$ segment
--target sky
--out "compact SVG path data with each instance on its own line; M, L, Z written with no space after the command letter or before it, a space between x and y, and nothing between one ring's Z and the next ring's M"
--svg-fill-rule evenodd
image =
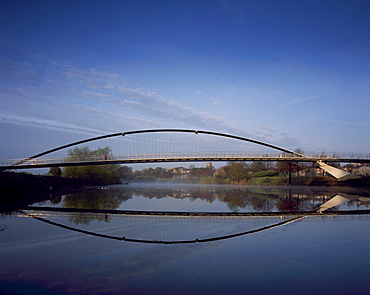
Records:
M166 128L194 129L226 133L258 140L293 150L299 148L305 152L337 152L370 153L370 0L191 0L45 1L0 0L0 159L14 159L27 157L71 142L105 134L145 129Z

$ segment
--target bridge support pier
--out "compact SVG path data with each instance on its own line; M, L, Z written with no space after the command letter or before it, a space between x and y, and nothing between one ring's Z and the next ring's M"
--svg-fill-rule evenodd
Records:
M292 166L290 162L289 161L289 165L288 178L288 185L291 186L292 184Z

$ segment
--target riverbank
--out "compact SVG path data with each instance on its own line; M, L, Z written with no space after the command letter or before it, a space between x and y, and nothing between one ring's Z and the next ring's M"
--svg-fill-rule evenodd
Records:
M81 181L74 179L59 177L43 175L35 175L24 173L8 172L0 173L0 189L2 193L1 196L12 196L30 192L35 193L46 193L50 191L65 188L74 188L82 185Z
M232 181L227 179L221 183L212 177L203 177L199 179L195 178L175 179L157 179L153 178L149 180L143 181L133 180L132 183L172 183L176 184L180 183L195 184L207 184L211 185L215 184L224 185L257 186L289 186L289 180L287 177L273 176L267 177L252 177L248 179L245 179L239 182ZM291 186L315 186L338 187L363 187L365 188L370 187L370 177L366 177L358 179L351 179L343 181L339 181L332 177L324 176L318 177L293 177L292 179Z
M370 178L368 177L366 178L352 179L341 181L339 181L332 177L320 176L322 177L296 177L292 178L291 186L316 186L339 187L370 187ZM280 186L289 185L288 178L284 177L258 177L256 178L251 178L244 184L249 185L263 185Z
M7 172L2 172L0 175L0 189L1 193L0 198L0 205L1 211L11 211L15 208L17 208L48 199L50 194L57 195L61 195L71 191L77 190L83 187L83 185L80 180L66 178L42 175L34 175L25 173Z

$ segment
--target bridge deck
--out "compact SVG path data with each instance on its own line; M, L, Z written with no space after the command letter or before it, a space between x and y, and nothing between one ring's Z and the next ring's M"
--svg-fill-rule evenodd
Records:
M277 162L281 161L296 162L312 162L314 163L319 161L349 163L370 163L370 159L366 158L333 158L311 157L298 157L264 156L250 156L246 157L240 156L232 157L216 157L212 156L204 157L193 157L167 157L163 158L157 157L135 158L111 159L104 160L100 159L96 160L78 161L69 162L62 159L55 159L41 158L28 161L18 165L3 161L0 166L0 170L11 170L56 167L79 166L97 165L118 164L152 163L163 162L213 162L244 161L248 162L251 161L262 161Z

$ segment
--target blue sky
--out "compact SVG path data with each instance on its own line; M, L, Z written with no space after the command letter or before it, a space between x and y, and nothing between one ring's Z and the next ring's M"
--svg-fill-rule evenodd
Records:
M74 141L115 132L154 128L185 128L229 133L263 141L290 149L300 148L304 151L370 152L370 0L323 0L239 1L235 0L137 1L1 1L0 18L0 117L1 159L21 158Z

